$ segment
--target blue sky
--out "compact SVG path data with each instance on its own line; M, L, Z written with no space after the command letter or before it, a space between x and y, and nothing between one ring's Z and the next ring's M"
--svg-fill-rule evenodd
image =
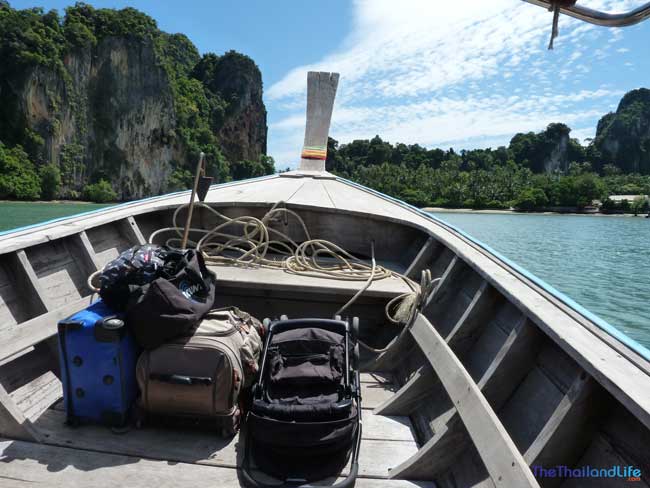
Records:
M330 135L341 142L378 135L389 141L457 149L506 145L515 132L543 129L550 122L566 122L573 130L572 135L582 140L593 136L599 116L615 109L620 97L631 88L650 87L650 22L622 29L606 29L562 17L554 51L546 51L551 24L551 13L518 0L456 0L452 3L426 0L343 0L207 1L104 0L88 2L97 7L135 7L154 17L163 31L185 33L201 51L221 53L231 48L252 56L262 71L269 126L268 148L278 168L294 167L299 158L304 130L306 72L310 70L339 71L341 78ZM582 0L586 6L620 11L639 5L642 0ZM15 9L36 6L61 10L73 2L57 0L9 1Z

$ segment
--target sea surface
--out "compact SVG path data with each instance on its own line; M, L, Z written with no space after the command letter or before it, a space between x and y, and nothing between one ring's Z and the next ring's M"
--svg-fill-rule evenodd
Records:
M102 208L111 204L99 204L72 202L14 202L0 201L0 232L49 220Z
M646 347L650 349L650 219L635 217L511 214L457 213L439 212L435 216L463 230L529 271Z

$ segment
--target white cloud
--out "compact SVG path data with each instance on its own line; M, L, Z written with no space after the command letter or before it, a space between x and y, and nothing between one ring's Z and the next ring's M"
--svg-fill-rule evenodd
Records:
M306 71L339 71L341 77L331 132L333 137L343 142L380 135L387 140L428 145L475 143L479 141L507 141L515 132L542 129L548 122L584 123L604 113L602 109L585 110L579 102L611 102L620 92L604 88L588 90L566 84L568 80L578 80L590 73L593 63L609 55L612 44L599 42L599 49L591 53L586 46L604 34L593 26L562 16L555 52L545 51L550 33L551 15L543 9L516 0L457 0L450 2L419 0L357 0L354 5L353 29L340 48L310 65L296 67L268 89L265 95L269 108L283 115L270 124L269 139L270 151L281 167L298 159L304 132ZM601 0L590 3L593 8L625 9L631 2ZM615 28L608 36L618 41L623 33Z

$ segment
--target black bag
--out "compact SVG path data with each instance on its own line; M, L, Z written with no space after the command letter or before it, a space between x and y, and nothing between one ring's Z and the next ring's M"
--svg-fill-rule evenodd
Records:
M146 244L133 247L123 252L116 258L105 265L99 276L100 287L99 294L103 301L113 310L122 312L126 310L131 294L139 288L151 282L163 273L168 253L177 251L169 251L167 248L151 244Z
M159 277L131 292L126 312L127 324L132 330L138 343L144 348L152 349L175 337L185 334L202 320L214 304L216 275L207 269L202 255L192 250L186 251L170 251L165 260L165 269Z

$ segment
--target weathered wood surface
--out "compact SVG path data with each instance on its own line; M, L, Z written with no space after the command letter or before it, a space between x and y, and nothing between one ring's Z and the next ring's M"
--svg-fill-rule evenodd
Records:
M369 383L361 382L362 408L365 409L371 410L376 408L392 396L397 389L397 386L393 384Z
M49 338L57 333L57 325L58 321L67 317L89 305L91 302L91 297L84 297L73 302L23 323L18 327L2 332L2 341L0 341L0 361L9 357L20 351L24 350Z
M242 445L243 438L221 439L211 432L192 430L149 428L135 429L121 435L115 434L105 427L88 425L77 428L70 428L64 425L65 415L58 407L41 414L34 424L44 436L44 443L60 446L131 456L224 467L241 467ZM374 415L371 410L363 410L362 445L360 455L360 475L378 478L388 478L388 469L415 454L417 449L408 417ZM366 398L383 398L376 392L385 391L389 396L393 387L385 377L379 376L376 382L371 375L364 375L362 390L364 408L373 408L364 405Z
M434 249L441 245L432 237L429 237L426 242L422 246L408 267L404 274L412 279L419 280L419 271L424 269L426 263L430 258L434 252Z
M447 292L448 288L452 286L453 276L458 273L463 264L461 259L454 255L451 260L447 265L433 291L430 295L425 305L425 309L433 304L438 303Z
M12 392L10 395L16 406L26 418L33 422L37 420L40 416L56 402L61 399L63 394L61 382L53 372L48 371Z
M280 269L251 267L219 266L210 265L209 268L216 273L218 286L251 289L261 289L279 291L300 291L324 294L332 294L352 297L364 284L364 281L344 281L333 279L292 274ZM412 291L401 278L391 277L373 282L363 295L369 297L392 297Z
M539 486L519 451L492 409L469 374L441 337L423 316L419 315L410 331L427 358L454 404L487 470L496 486L526 486L535 487Z
M76 235L78 239L78 244L75 251L79 251L78 256L84 262L86 273L89 275L102 267L102 263L100 262L90 241L86 232L84 231Z
M316 147L327 147L328 137L335 97L338 85L339 73L315 72L309 72L307 83L307 98L305 135L303 148ZM325 160L318 160L301 158L300 169L307 171L325 171Z
M122 435L113 434L109 429L99 426L85 426L78 428L70 428L64 425L65 415L59 404L55 407L45 412L36 419L35 429L28 424L29 428L41 435L44 442L52 445L106 453L149 458L185 463L195 463L213 466L234 467L241 465L241 447L239 438L221 439L211 432L149 428L134 430ZM369 410L365 410L361 462L361 476L386 477L392 462L410 456L417 450L408 417L388 417L375 415ZM362 390L376 392L392 388L390 377L380 374L363 374ZM32 390L39 386L55 385L60 399L60 383L50 372L28 385ZM39 413L44 404L41 399L45 395L25 395L19 387L13 394L38 405ZM4 433L17 437L26 436L25 432L8 430ZM48 396L48 403L52 401L56 396ZM16 418L21 419L19 411Z
M456 354L460 356L462 352L471 346L471 339L476 335L479 328L485 325L486 317L494 306L494 304L497 299L497 294L487 281L483 281L463 313L446 336L445 340Z
M20 280L24 280L23 291L27 294L23 297L32 309L34 314L42 314L54 308L52 301L43 288L33 267L24 250L16 251L17 272L16 277Z
M433 387L438 381L429 365L425 365L418 369L406 383L400 387L398 391L375 409L375 413L381 415L406 415L413 411L418 405L420 401L431 392Z
M6 391L2 385L0 385L0 436L8 437L35 442L39 442L42 439L40 431L33 426L31 422L16 405L14 401Z
M123 488L177 488L181 487L204 488L234 488L243 487L240 474L237 469L149 459L140 457L81 450L65 447L42 445L26 442L0 439L0 485L4 488L35 486L52 487L85 488L92 486ZM417 483L401 480L391 480L367 478L360 477L355 485L361 488L435 488L432 483Z
M137 223L133 217L134 216L128 216L124 226L130 234L131 240L140 245L144 244L148 241L143 234Z

